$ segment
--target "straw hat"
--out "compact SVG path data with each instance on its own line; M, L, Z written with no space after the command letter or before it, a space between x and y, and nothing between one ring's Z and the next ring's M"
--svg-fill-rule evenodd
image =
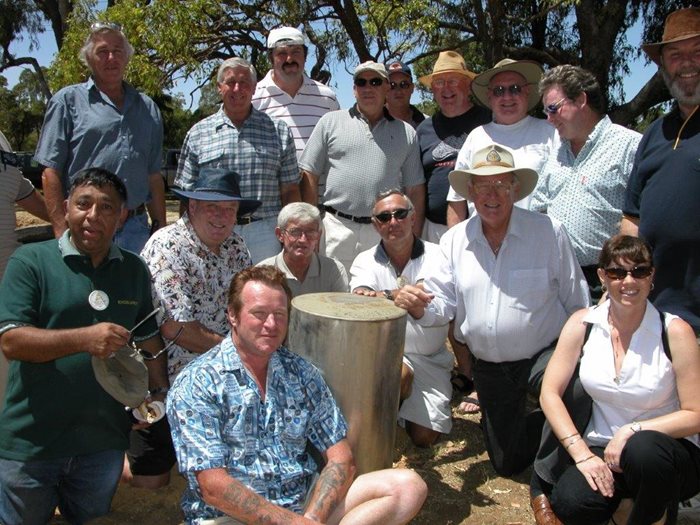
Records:
M661 49L663 45L692 38L700 35L700 8L695 7L680 9L669 14L665 21L664 30L661 42L643 44L642 49L657 65L661 65L660 61Z
M535 107L540 100L537 86L543 74L543 68L539 63L528 60L514 60L506 58L497 63L494 67L480 74L474 78L471 87L473 93L478 102L486 107L490 107L488 101L488 87L489 83L494 76L500 73L509 71L520 74L531 87L528 97L528 111Z
M429 88L431 87L432 77L439 74L448 73L456 73L464 76L470 79L474 79L477 74L467 69L466 64L462 56L458 53L454 51L442 51L439 55L431 74L420 77L419 80L423 85Z
M468 185L472 177L498 175L508 173L513 173L519 181L518 190L515 200L520 200L530 194L537 184L538 176L535 170L528 168L515 168L513 154L506 148L497 144L492 144L474 153L471 160L472 167L468 169L451 171L448 176L450 184L455 191L469 201Z

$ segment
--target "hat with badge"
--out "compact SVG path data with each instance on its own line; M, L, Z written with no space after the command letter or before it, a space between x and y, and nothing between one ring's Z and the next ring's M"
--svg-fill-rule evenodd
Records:
M661 65L661 50L664 45L700 36L700 7L689 7L691 8L680 9L669 14L665 21L664 30L661 42L643 44L642 49L656 65Z
M408 76L412 81L412 72L409 66L402 62L397 60L397 61L388 62L385 66L388 74L390 75L394 73L400 73Z
M474 153L471 160L471 165L470 169L451 171L448 176L450 184L457 193L466 199L470 201L468 188L473 177L499 175L512 172L518 181L518 188L515 200L520 200L530 194L534 190L539 176L535 170L528 168L516 168L512 152L503 146L496 144L492 144Z
M262 204L261 201L242 198L239 186L239 176L236 172L219 168L202 168L194 182L192 188L188 190L173 188L172 191L177 195L184 198L205 201L235 201L239 202L238 216L242 216L253 212Z

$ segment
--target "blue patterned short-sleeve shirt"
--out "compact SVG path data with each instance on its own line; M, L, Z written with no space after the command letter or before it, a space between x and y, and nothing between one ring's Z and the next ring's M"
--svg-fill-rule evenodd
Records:
M272 355L268 366L267 391L264 400L255 381L243 365L231 338L227 336L220 344L188 365L175 379L167 399L167 413L180 471L187 477L188 485L181 501L187 524L194 524L223 515L220 511L204 502L196 478L196 472L224 467L230 475L273 503L295 512L300 512L317 466L305 449L309 440L321 453L347 436L347 425L318 369L301 357L282 347Z

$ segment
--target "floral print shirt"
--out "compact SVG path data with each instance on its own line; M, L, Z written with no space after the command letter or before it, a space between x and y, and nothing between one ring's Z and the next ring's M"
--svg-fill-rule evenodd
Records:
M218 256L202 243L186 215L175 223L159 230L149 239L141 254L152 273L154 301L164 308L165 318L181 322L198 321L207 328L224 336L229 330L226 312L228 290L233 277L239 271L252 265L250 254L242 238L235 231L223 242ZM168 351L168 372L171 384L178 372L197 355L174 343Z

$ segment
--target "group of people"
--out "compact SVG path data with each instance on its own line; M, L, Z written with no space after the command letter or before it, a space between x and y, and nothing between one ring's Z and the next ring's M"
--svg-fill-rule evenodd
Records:
M189 483L181 505L187 523L406 523L417 514L427 496L426 484L413 470L389 469L356 476L347 424L319 370L285 348L291 298L308 292L346 292L386 298L408 313L398 420L416 446L430 446L452 429L452 367L475 385L459 409L479 412L488 456L497 474L511 477L534 464L530 493L536 523L675 523L679 502L700 492L700 353L700 300L698 267L700 221L694 207L700 120L700 8L687 8L669 14L662 41L642 47L658 67L676 103L672 112L652 124L644 136L612 123L605 113L605 96L592 73L567 64L546 71L533 61L504 59L480 74L472 73L459 53L444 50L420 82L432 91L439 111L427 117L409 103L414 88L412 70L401 61L361 63L353 72L354 107L341 111L332 91L303 73L307 49L302 32L288 26L270 31L267 42L272 70L258 83L255 69L242 58L225 59L216 73L222 107L187 132L173 189L182 202L180 219L167 226L160 164L162 126L157 106L122 80L133 50L118 24L95 22L80 54L93 75L87 83L64 88L51 99L35 157L44 167L44 200L19 178L10 198L50 220L57 239L16 250L0 285L0 348L10 363L5 403L0 416L0 523L45 524L56 508L73 524L106 514L120 478L151 489L167 484L175 461ZM147 405L165 402L167 418L133 425L120 397L104 384L103 367L118 373L124 388ZM547 120L529 115L541 101Z

